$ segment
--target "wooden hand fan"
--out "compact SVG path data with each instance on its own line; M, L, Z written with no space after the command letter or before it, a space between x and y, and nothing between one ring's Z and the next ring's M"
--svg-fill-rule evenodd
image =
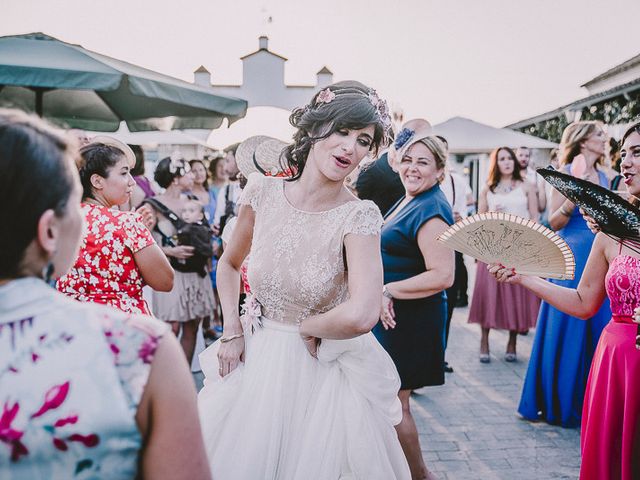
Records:
M559 235L542 225L515 215L499 212L489 212L468 217L454 224L439 236L438 240L450 248L471 256L485 263L498 263L514 269L518 274L559 279L573 279L575 274L575 261L573 253L568 245Z

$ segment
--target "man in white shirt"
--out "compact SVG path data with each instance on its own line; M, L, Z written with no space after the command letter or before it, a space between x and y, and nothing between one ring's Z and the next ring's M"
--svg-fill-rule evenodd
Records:
M525 146L519 146L516 151L516 156L521 168L520 172L525 182L530 183L535 189L538 202L538 209L541 214L546 208L546 196L544 193L544 185L545 183L541 176L537 174L534 167L530 165L531 155L531 150Z

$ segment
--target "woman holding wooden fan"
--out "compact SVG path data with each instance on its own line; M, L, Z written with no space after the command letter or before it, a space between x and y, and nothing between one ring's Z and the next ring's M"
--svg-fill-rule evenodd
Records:
M546 302L542 303L537 323L536 333L518 411L525 418L531 420L543 420L551 424L558 424L564 427L576 427L580 425L583 398L592 357L602 330L612 315L606 300L593 316L585 321L562 312ZM593 121L572 122L563 132L559 162L561 171L608 188L608 177L599 167L604 155L606 139L601 123ZM549 280L553 283L570 288L578 287L594 238L582 216L574 204L554 189L551 195L549 214L549 224L567 243L574 254L576 265L575 277L570 280Z
M604 234L597 234L578 288L568 288L548 282L536 277L522 276L510 268L492 264L490 271L498 281L525 287L556 308L570 315L584 319L592 317L601 307L607 295L611 301L612 319L603 330L594 355L585 392L581 431L582 462L580 476L581 480L630 480L640 478L640 347L640 340L637 336L638 308L640 304L640 255L634 241L629 247L625 241L616 240ZM621 154L621 172L630 195L640 198L640 123L635 123L623 136ZM574 332L567 331L570 338Z
M490 363L489 336L490 328L509 330L509 340L506 348L505 361L512 362L516 361L516 343L518 333L522 333L535 326L540 301L523 287L498 284L487 272L485 264L478 262L475 284L469 315L468 323L480 323L482 330L479 361L483 363ZM531 184L524 182L520 172L520 165L513 150L507 147L500 147L491 152L488 180L479 197L478 213L482 214L489 211L506 212L526 219L537 220L538 210L536 193Z

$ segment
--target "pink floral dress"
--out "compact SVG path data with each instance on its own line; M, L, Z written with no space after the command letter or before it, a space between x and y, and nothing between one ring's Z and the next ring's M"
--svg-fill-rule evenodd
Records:
M85 215L86 227L79 254L73 267L67 274L59 279L56 285L59 291L79 301L107 304L125 312L152 314L142 295L142 289L145 283L135 262L134 254L146 247L155 243L150 231L144 226L140 215L133 212L125 212L91 204L83 204L82 208Z
M160 338L167 330L166 325L149 317L133 316L100 305L76 302L60 294L37 278L24 278L0 286L0 479L85 479L89 478L130 479L135 477L142 440L135 421L135 415L149 375L151 364Z

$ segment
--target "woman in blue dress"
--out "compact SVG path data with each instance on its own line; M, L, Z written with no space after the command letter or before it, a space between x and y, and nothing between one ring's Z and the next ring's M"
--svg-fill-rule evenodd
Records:
M596 314L586 321L563 313L545 302L541 304L536 333L518 411L527 420L541 420L566 427L579 427L587 378L595 348L601 333L611 316L608 299ZM605 134L600 123L592 120L572 123L564 130L561 143L560 167L566 172L608 187L607 175L597 167L603 159L606 140ZM573 280L549 280L554 283L570 288L576 288L582 275L595 236L589 230L577 207L558 192L553 190L549 212L549 224L568 244L574 253L576 264L576 274Z
M394 361L401 380L399 395L402 406L402 422L395 427L413 478L432 478L423 460L416 427L410 411L409 400L412 389L444 384L444 331L447 314L446 289L452 285L454 276L454 253L435 239L453 222L452 210L438 183L443 176L447 147L437 138L430 135L430 128L399 135L395 145L394 165L405 188L405 196L392 207L386 217L381 236L384 282L381 322L376 325L373 332Z

